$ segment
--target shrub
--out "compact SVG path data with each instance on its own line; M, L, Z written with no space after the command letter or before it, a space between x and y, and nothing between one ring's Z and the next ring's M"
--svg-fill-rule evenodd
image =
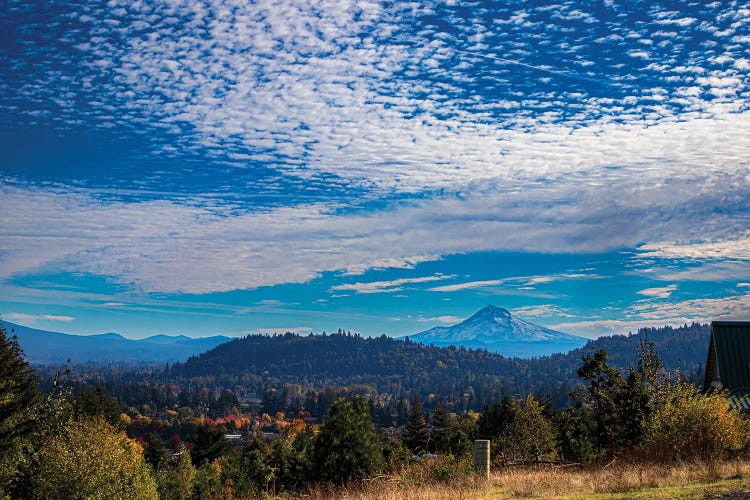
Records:
M739 411L730 409L725 393L717 392L706 394L698 393L693 386L678 381L668 392L664 401L659 405L646 423L643 450L652 459L665 461L700 460L714 460L720 458L730 449L737 449L746 445L746 436L749 429L748 424Z
M35 495L39 498L96 499L100 498L125 499L136 498L141 499L158 498L155 482L150 473L150 468L144 459L142 446L102 419L71 421L63 433L50 439L40 450L38 468L33 478Z
M401 473L400 482L405 485L420 486L436 483L443 483L454 484L468 481L473 475L473 463L471 455L456 457L451 454L447 454L436 459L424 458L409 463L404 465L404 469Z

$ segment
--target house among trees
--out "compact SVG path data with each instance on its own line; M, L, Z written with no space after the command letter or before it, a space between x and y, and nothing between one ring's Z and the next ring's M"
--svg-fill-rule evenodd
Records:
M712 321L703 390L705 392L720 386L729 391L729 398L731 407L750 413L750 321Z

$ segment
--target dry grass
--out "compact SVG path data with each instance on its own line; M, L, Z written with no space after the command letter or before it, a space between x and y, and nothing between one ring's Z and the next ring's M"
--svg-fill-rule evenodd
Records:
M650 464L616 463L602 469L514 468L494 473L488 481L477 480L458 482L454 484L414 484L397 477L382 477L358 486L344 489L318 490L304 496L312 500L334 499L349 500L434 500L536 498L540 499L571 498L582 499L613 498L704 498L708 495L750 490L750 461L729 461L709 464L654 465Z
M492 479L494 483L502 485L502 491L509 497L553 498L577 497L595 494L611 494L624 493L651 488L662 488L695 484L706 484L730 478L744 478L746 483L750 488L750 461L729 461L724 462L666 465L636 463L614 464L602 469L569 470L557 469L520 469L503 471L495 474Z

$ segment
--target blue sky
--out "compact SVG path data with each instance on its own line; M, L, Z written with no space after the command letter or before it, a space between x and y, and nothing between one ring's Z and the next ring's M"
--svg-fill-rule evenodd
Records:
M750 317L750 11L745 2L519 2L179 1L10 2L0 16L0 307L4 320L76 334L115 331L137 338L159 332L200 336L261 331L352 329L366 334L403 335L458 321L488 303L506 307L532 322L586 336L626 332L644 326Z

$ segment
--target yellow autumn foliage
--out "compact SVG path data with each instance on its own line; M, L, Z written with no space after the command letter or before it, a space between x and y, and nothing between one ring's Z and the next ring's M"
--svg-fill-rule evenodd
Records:
M40 449L38 468L33 478L34 493L37 498L94 499L158 499L156 485L144 460L142 446L102 419L72 421L67 424L63 432L53 437Z
M643 447L651 459L663 461L712 460L720 458L728 451L741 448L746 445L749 427L748 422L739 411L730 409L726 395L720 392L708 394L703 394L696 391L695 387L684 383L677 383L668 390L664 399L646 423L645 441Z

